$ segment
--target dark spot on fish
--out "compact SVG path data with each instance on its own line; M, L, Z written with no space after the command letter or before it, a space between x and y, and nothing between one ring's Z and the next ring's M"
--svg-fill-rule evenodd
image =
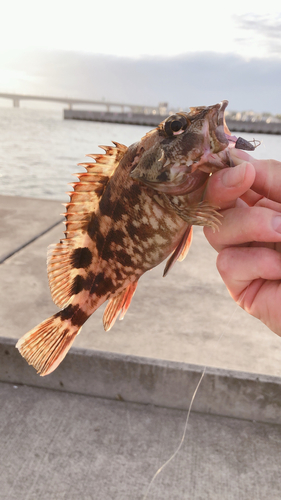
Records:
M140 240L146 241L151 238L153 238L155 235L157 231L158 234L161 229L156 231L150 224L142 224L138 229L138 233Z
M72 318L74 314L79 308L79 306L77 305L74 306L70 304L63 310L58 313L58 316L60 316L62 321L67 320Z
M84 290L84 279L82 276L78 275L74 278L72 285L71 292L71 294L75 294L75 295L79 293L83 290Z
M121 250L117 252L116 253L116 258L119 263L123 266L132 266L132 263L131 256L127 254L125 250Z
M91 294L95 294L99 297L104 296L109 292L114 292L116 287L114 287L111 278L105 278L104 274L103 273L99 273L96 277L90 291Z
M123 283L124 279L124 278L121 272L118 268L115 268L114 270L116 275L116 279L119 283Z
M71 293L76 295L77 294L84 290L90 291L95 276L93 272L90 272L85 279L82 276L78 275L74 278L72 285Z
M135 237L138 233L138 228L137 228L130 222L126 225L126 229L128 234L131 239L134 239Z
M122 216L128 214L128 209L125 203L125 206L124 203L120 202L118 202L115 207L114 211L112 215L115 221L120 220L122 220Z
M104 246L105 241L104 237L100 231L100 226L98 217L94 214L91 221L89 222L88 229L87 229L89 237L96 243L96 247L99 254L101 254L102 251Z
M103 260L108 261L115 258L115 252L108 246L110 245L107 245L103 248L102 255Z
M113 242L117 244L122 246L123 244L124 233L122 230L116 229L111 229L108 233L107 237L109 242Z
M183 134L181 137L181 155L186 156L191 150L195 148L199 148L201 143L203 142L203 134L201 138L201 136L193 132L192 134L191 132L187 134Z
M94 240L96 232L99 231L100 225L99 227L99 222L98 218L94 213L92 217L92 218L88 225L87 231L89 236L92 240Z
M89 317L87 313L86 313L80 308L78 308L71 319L71 323L76 326L82 326L88 318Z
M76 248L73 252L71 256L72 264L74 268L82 268L86 269L91 264L92 260L92 254L90 250L86 247L82 247L84 248Z
M142 193L142 189L138 183L136 182L134 182L130 188L129 193L130 197L132 200L136 200L141 194ZM136 204L136 201L135 202Z
M157 176L157 182L163 182L167 181L169 176L167 172L165 171L163 172Z
M105 215L107 216L112 217L113 207L112 202L110 202L107 191L101 199L99 204L99 208L101 215Z
M97 250L99 254L100 256L102 252L104 247L105 241L105 239L103 235L99 232L97 232L95 236L95 241Z

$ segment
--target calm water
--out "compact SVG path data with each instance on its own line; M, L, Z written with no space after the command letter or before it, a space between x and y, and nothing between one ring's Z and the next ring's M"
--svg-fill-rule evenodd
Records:
M61 110L30 109L22 108L0 108L0 194L12 195L68 201L68 197L65 193L69 188L66 183L75 181L71 174L85 169L77 167L77 163L85 161L85 154L103 152L97 146L101 144L110 145L112 139L128 146L142 137L151 127L63 120ZM263 141L253 156L259 158L274 158L281 161L281 136L255 134L255 138ZM243 137L249 140L253 139L253 134L242 133Z

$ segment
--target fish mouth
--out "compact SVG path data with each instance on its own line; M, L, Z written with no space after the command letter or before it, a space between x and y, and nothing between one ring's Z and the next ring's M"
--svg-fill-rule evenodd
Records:
M210 124L213 131L213 138L216 144L218 149L222 150L230 145L235 145L237 138L232 135L226 123L225 116L225 111L228 104L228 100L224 100L219 103L213 107L210 118L211 123Z
M219 108L217 118L217 126L215 130L215 133L217 140L223 144L226 144L229 148L234 147L237 149L241 149L250 151L254 151L256 146L250 143L250 142L243 138L232 135L226 123L225 116L225 110L228 105L228 100L223 100L218 104Z

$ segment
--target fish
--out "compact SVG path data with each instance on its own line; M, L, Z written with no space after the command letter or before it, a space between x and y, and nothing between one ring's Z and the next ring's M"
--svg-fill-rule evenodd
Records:
M216 230L220 224L218 210L202 199L209 175L217 170L232 167L229 151L230 147L234 147L238 139L231 134L225 122L224 114L228 101L210 106L192 107L189 112L178 112L168 117L139 141L128 147L115 141L112 146L101 146L105 153L86 155L94 160L80 164L86 171L76 174L78 181L71 184L73 189L69 192L70 200L65 206L65 227L64 238L48 248L47 267L50 290L53 301L61 310L37 326L20 338L16 345L21 355L43 376L50 374L59 366L85 322L104 302L108 301L103 317L103 325L106 332L112 327L118 317L121 321L125 316L137 287L138 281L143 274L167 259L164 277L177 261L182 261L187 255L191 242L193 225L208 226Z

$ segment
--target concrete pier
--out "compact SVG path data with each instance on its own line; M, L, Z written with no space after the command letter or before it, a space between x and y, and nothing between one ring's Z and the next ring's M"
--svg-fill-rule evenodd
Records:
M110 332L104 332L101 321L103 308L97 311L84 326L72 349L58 369L51 376L41 377L23 360L14 346L19 337L58 310L51 300L46 273L46 247L63 237L60 202L0 196L0 231L2 252L0 270L1 283L0 294L0 451L3 458L0 464L1 491L0 499L18 500L25 499L59 500L98 499L142 500L153 475L177 448L181 439L192 394L205 367L205 374L195 400L182 449L175 459L157 477L146 499L227 500L281 500L280 466L281 444L281 339L256 320L237 307L229 296L215 268L216 254L206 241L200 228L195 228L193 243L185 262L177 263L165 279L161 277L163 264L142 277L131 305L123 321L118 321Z
M115 123L120 123L136 125L143 125L155 127L167 117L165 115L155 114L149 114L128 112L126 113L123 112L95 111L72 109L64 109L64 119L70 119L91 121ZM232 132L244 132L253 133L274 134L281 135L281 123L267 123L264 121L258 121L254 122L233 120L227 119L227 125Z
M123 112L98 111L80 110L74 110L64 109L64 119L70 119L92 121L101 122L116 123L148 126L155 127L162 121L166 118L166 116L155 114L134 113L130 112L125 113Z

